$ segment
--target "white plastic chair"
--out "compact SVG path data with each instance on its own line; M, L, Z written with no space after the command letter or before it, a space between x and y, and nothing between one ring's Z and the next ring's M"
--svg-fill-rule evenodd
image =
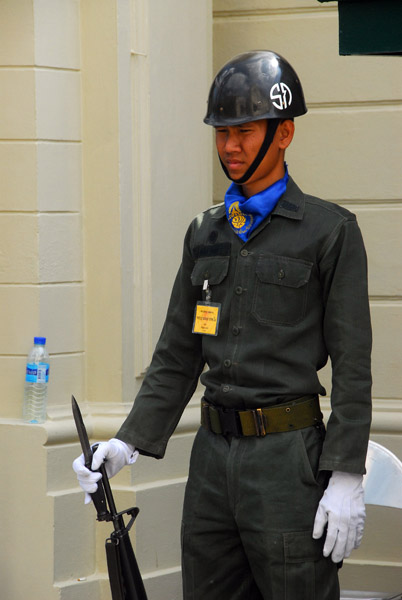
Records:
M366 462L366 474L363 481L363 485L365 494L365 504L379 505L402 509L402 462L391 452L383 446L370 440L369 444ZM341 600L402 600L402 592L395 595L391 595L377 592L364 592L343 590L341 593Z
M366 474L363 481L363 485L365 493L365 504L370 504L393 507L402 509L402 463L393 453L383 446L370 440L369 443L366 461Z

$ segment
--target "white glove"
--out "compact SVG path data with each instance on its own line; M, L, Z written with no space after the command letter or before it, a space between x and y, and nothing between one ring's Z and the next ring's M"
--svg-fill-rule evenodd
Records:
M72 466L77 475L78 482L85 493L85 504L89 503L92 500L89 494L94 493L97 489L97 483L102 477L101 473L96 472L104 461L106 462L106 472L109 478L113 477L123 466L132 464L136 462L139 453L131 444L127 444L119 439L113 438L107 442L100 442L97 449L94 454L91 467L93 471L85 467L85 461L83 453L75 459Z
M364 490L362 486L363 476L358 474L334 471L331 477L327 488L319 504L314 523L313 538L317 539L321 537L327 524L327 532L323 552L325 557L331 555L332 561L337 563L348 557L354 548L358 548L362 540L365 518Z

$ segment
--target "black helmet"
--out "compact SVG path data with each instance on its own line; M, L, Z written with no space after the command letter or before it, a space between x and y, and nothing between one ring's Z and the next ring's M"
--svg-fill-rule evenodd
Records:
M244 53L236 56L223 66L216 76L211 87L209 95L207 113L203 121L207 124L214 126L229 126L262 119L289 119L305 114L307 110L301 85L296 73L290 64L280 55L271 51L262 50Z

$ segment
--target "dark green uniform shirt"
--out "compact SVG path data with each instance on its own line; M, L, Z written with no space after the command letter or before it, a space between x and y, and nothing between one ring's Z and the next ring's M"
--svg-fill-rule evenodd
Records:
M304 194L290 178L286 191L271 214L251 235L246 243L237 237L228 223L223 205L213 207L198 215L189 228L185 238L182 263L175 281L164 327L150 366L130 414L116 436L151 455L163 457L167 443L196 387L199 375L205 388L205 397L211 402L225 407L252 408L272 405L310 394L326 394L316 373L331 357L333 376L331 398L332 409L320 465L321 469L363 473L371 416L371 331L368 300L366 256L360 231L354 215L342 207ZM205 299L204 280L209 282L213 302L222 304L218 336L192 334L194 311L197 301Z

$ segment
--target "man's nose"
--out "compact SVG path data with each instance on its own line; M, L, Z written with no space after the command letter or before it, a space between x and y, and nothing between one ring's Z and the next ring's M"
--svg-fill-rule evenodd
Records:
M240 146L240 138L237 132L235 131L229 131L227 134L225 141L225 150L229 153L238 150Z

